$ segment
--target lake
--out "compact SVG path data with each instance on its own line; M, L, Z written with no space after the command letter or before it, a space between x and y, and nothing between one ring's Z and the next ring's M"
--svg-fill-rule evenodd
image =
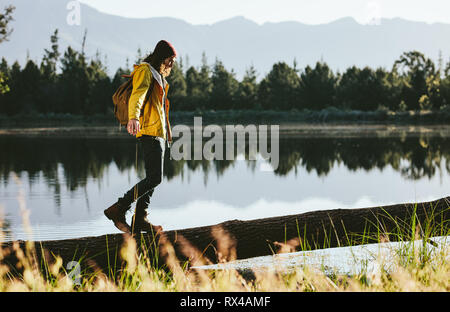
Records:
M260 157L256 160L249 160L247 155L236 155L235 160L174 160L166 153L163 182L156 190L151 200L149 218L153 223L162 225L165 230L179 229L214 224L233 219L246 220L338 208L360 208L399 203L427 201L449 196L450 174L450 126L387 126L383 125L347 126L287 124L280 126L279 143L279 163L276 170L267 170L268 162ZM103 210L109 206L145 174L141 159L136 160L136 140L114 127L73 127L69 128L32 128L0 129L0 210L5 218L2 227L5 234L3 240L27 239L52 240L120 233L103 214ZM23 223L24 217L30 224L31 234ZM130 221L133 214L129 213L126 218Z

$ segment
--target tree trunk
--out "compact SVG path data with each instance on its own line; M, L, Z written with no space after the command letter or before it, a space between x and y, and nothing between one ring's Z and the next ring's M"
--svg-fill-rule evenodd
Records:
M165 232L161 235L144 234L135 236L139 250L144 250L162 265L166 261L170 250L167 246L173 246L174 254L180 262L190 260L190 264L209 263L268 255L280 252L288 252L336 247L372 243L448 235L449 227L450 196L435 201L415 204L401 204L379 207L355 209L340 209L310 212L301 214L260 219L248 221L232 220L215 225ZM47 262L52 262L53 255L61 256L65 268L70 261L79 261L82 270L100 270L106 273L117 272L123 265L120 254L121 247L126 236L122 234L113 234L94 237L53 241L44 241L35 243L36 257L41 264L44 257ZM3 262L13 268L17 268L17 257L12 242L1 243L4 256ZM18 245L24 249L26 241L17 241Z

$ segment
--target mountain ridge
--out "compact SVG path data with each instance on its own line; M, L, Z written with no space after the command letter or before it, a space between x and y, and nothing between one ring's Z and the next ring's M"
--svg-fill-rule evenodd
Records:
M237 16L210 24L193 25L181 19L170 17L130 18L104 13L81 2L81 26L71 26L67 24L66 19L68 12L66 2L58 0L13 0L0 0L0 8L12 3L17 8L11 26L14 30L9 41L0 44L0 54L10 62L18 60L21 65L25 63L28 53L31 59L40 62L45 48L50 48L50 36L57 27L60 37L60 51L62 55L68 45L80 51L84 32L87 28L86 54L92 57L99 51L107 61L110 76L120 67L124 67L128 57L128 64L135 62L138 48L145 54L151 50L159 39L166 39L172 42L184 60L184 65L200 66L203 51L211 65L216 58L220 59L228 70L234 69L239 79L248 67L254 65L260 77L266 74L276 62L283 61L291 65L296 59L299 69L307 65L313 66L318 61L323 60L335 71L341 71L351 66L390 67L403 52L417 50L436 61L440 51L446 62L450 53L450 41L442 39L450 37L450 24L417 22L399 18L381 19L379 25L368 25L360 24L352 17L344 17L328 23L312 25L294 21L257 23L243 16Z

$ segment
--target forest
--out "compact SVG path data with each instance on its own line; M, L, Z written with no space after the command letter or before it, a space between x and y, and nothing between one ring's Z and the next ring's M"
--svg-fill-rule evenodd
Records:
M272 110L286 112L331 110L368 112L379 111L403 112L414 111L450 112L450 61L444 62L441 55L437 63L418 51L408 51L399 56L390 69L351 66L342 72L334 72L325 61L319 61L313 66L298 68L296 59L291 66L285 62L277 62L264 77L260 77L253 66L249 66L243 77L239 82L233 70L229 71L220 59L216 58L213 64L208 64L207 57L204 52L201 66L186 66L182 57L178 59L168 79L170 86L169 96L172 111L218 111L239 110L262 111ZM0 116L6 117L11 116L61 114L81 116L113 116L112 94L124 81L123 74L129 74L133 66L129 61L111 77L100 52L91 57L85 54L86 32L79 52L70 46L64 51L60 51L58 28L51 36L40 62L28 59L23 68L17 61L10 65L3 57L0 63ZM9 7L0 17L0 42L6 40L13 30L6 27L12 17L13 7ZM146 56L138 51L134 64L138 63Z

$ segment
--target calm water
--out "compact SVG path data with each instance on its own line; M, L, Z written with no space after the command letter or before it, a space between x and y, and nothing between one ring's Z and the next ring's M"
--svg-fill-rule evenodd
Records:
M235 161L174 161L166 154L164 180L155 192L151 202L150 219L168 230L214 224L233 219L244 220L338 208L357 208L397 203L432 200L450 195L450 127L403 128L399 131L390 128L362 129L347 129L344 136L340 128L294 129L280 134L280 164L274 172L262 170L268 163L263 160L251 161L240 155ZM42 136L28 129L30 135L0 135L0 207L4 216L3 229L6 233L5 240L30 238L23 224L23 210L27 210L32 231L31 238L36 240L51 240L119 233L102 212L144 175L143 163L136 160L136 144L133 138L111 136L101 139L95 136L82 135L79 130L64 129L65 137Z

